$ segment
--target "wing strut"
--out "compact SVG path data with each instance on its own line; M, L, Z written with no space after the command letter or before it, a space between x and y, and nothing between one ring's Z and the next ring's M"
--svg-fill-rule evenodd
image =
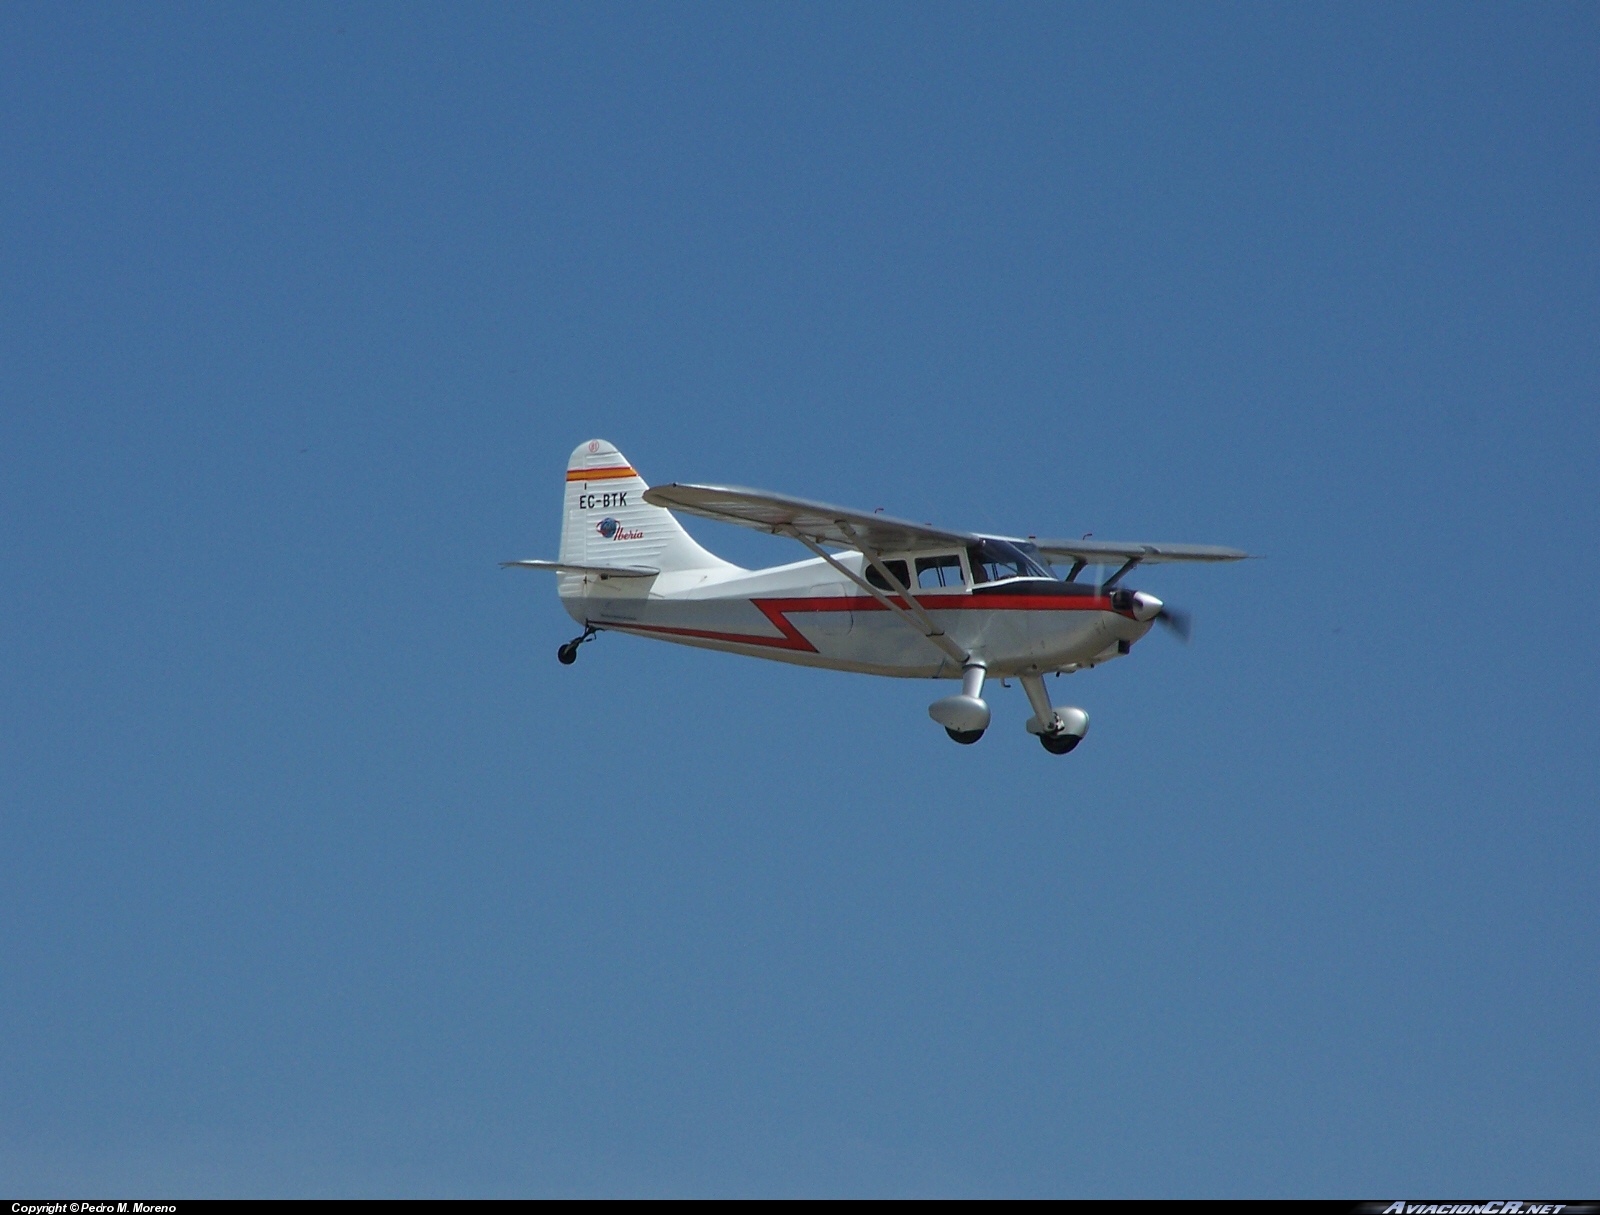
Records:
M915 615L895 602L891 597L843 565L808 537L790 526L773 529L799 541L831 566L914 627L959 664L966 666L970 657L939 628L918 601L884 566L877 553L856 542L864 556L895 590L901 593L909 607L915 608ZM855 536L847 523L839 523L840 528L854 541Z
M1142 555L1136 555L1129 558L1108 580L1101 584L1102 591L1113 588L1120 579L1140 564L1143 559Z

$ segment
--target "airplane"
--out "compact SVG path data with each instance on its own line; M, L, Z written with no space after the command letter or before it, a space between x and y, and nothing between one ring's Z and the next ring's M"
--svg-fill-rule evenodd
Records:
M564 516L558 559L507 561L502 566L555 572L561 604L584 631L558 648L559 662L572 665L580 647L604 630L815 667L885 676L961 680L961 692L935 701L927 712L959 744L977 743L992 720L982 693L986 680L1018 678L1034 713L1025 726L1051 754L1070 753L1087 734L1089 719L1083 708L1052 706L1043 676L1087 670L1124 655L1159 622L1187 640L1189 619L1149 593L1120 585L1139 565L1172 562L1229 562L1249 557L1244 551L1219 546L1024 539L946 530L884 516L746 488L676 483L650 488L613 444L595 438L576 447L567 464ZM672 512L749 527L795 540L813 555L791 564L750 571L717 557L693 540ZM1077 581L1087 567L1116 570L1099 582ZM1061 578L1050 565L1069 562L1071 571Z

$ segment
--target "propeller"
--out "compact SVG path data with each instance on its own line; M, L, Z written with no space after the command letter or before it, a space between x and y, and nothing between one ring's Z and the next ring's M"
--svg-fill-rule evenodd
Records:
M1190 639L1192 622L1189 613L1165 605L1159 598L1146 592L1118 588L1112 592L1112 602L1119 610L1130 611L1138 621L1159 623L1185 642Z
M1186 644L1190 639L1192 628L1192 616L1187 612L1163 606L1154 619Z

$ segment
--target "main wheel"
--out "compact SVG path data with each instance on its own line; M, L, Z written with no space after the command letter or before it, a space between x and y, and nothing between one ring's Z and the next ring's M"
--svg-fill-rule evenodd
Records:
M1081 735L1062 734L1053 735L1043 734L1039 735L1040 741L1046 750L1053 754L1062 755L1070 752L1083 740Z
M566 665L570 665L574 663L576 658L576 646L569 642L561 645L558 649L558 659L561 664Z
M951 739L960 744L969 745L977 742L984 735L984 730L963 731L947 728L947 733Z

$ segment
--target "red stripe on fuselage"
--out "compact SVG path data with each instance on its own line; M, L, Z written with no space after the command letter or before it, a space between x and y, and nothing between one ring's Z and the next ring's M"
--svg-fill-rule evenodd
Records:
M782 605L818 602L810 600L751 600L752 605L758 608L783 635L776 638L709 630L655 625L627 624L613 627L670 635L723 641L771 648L814 653L819 652L782 613L786 610L795 610Z
M603 627L720 641L801 652L818 652L787 617L788 612L887 611L885 605L877 599L864 596L772 599L753 599L749 601L780 631L781 636L773 637L671 626L605 622ZM1026 611L1114 611L1109 597L1097 596L1074 597L1034 595L983 596L930 596L918 601L929 611L960 610ZM890 597L899 606L906 607L904 598Z

